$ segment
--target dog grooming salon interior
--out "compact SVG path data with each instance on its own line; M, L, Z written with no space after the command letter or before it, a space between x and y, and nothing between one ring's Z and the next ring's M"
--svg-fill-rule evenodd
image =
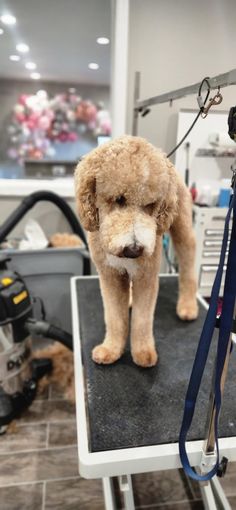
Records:
M0 510L225 510L236 509L236 310L236 0L0 0Z

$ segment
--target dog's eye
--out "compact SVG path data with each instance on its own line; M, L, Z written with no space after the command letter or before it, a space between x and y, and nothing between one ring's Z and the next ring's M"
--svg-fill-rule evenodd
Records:
M156 205L156 203L154 202L149 204L148 204L144 206L145 211L149 213L149 214L153 214L152 213Z
M126 204L126 200L124 196L122 195L118 197L117 197L115 201L118 205L122 207L123 206Z

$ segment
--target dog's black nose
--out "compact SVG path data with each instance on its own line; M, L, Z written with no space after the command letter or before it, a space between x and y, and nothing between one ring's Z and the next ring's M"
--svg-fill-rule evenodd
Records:
M123 250L123 251L122 255L127 258L136 258L142 255L144 247L136 244L134 244L132 245L126 246Z

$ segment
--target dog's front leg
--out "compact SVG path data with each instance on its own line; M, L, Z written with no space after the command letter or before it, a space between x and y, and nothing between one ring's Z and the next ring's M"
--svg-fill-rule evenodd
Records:
M116 269L112 269L107 267L105 271L100 272L100 285L103 299L106 330L106 334L103 343L97 346L93 349L92 356L93 360L98 363L107 364L113 363L120 358L124 350L128 333L129 305L129 280L128 275L118 273Z
M155 340L153 334L153 318L159 286L158 274L160 263L160 247L161 241L159 240L156 249L155 255L151 257L146 266L141 274L137 274L133 280L133 286L132 290L133 296L131 330L131 350L133 359L136 364L143 367L149 367L153 366L157 363L158 357L155 346Z

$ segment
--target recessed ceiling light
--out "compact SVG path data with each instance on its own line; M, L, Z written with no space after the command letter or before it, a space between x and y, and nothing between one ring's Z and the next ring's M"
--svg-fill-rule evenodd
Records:
M27 53L29 50L29 46L27 44L23 43L19 43L19 45L18 43L16 47L17 51L19 51L21 53Z
M98 44L102 45L106 45L109 44L110 41L109 40L107 37L98 37L100 38L96 38L98 39L96 40Z
M4 31L1 27L0 29L0 35L3 35L4 33Z
M25 65L26 69L32 70L36 69L37 66L36 65L34 62L27 62Z
M90 68L88 69L95 70L99 69L99 65L96 63L92 63L94 62L91 63L90 62L88 66Z
M2 15L1 18L0 17L2 23L6 25L14 25L16 23L16 19L13 15L9 14L4 14L6 15Z
M16 62L20 60L20 56L16 55L10 55L9 59L12 61L15 61Z
M41 77L40 73L36 72L34 72L30 74L30 77L35 80L37 80L41 78Z

